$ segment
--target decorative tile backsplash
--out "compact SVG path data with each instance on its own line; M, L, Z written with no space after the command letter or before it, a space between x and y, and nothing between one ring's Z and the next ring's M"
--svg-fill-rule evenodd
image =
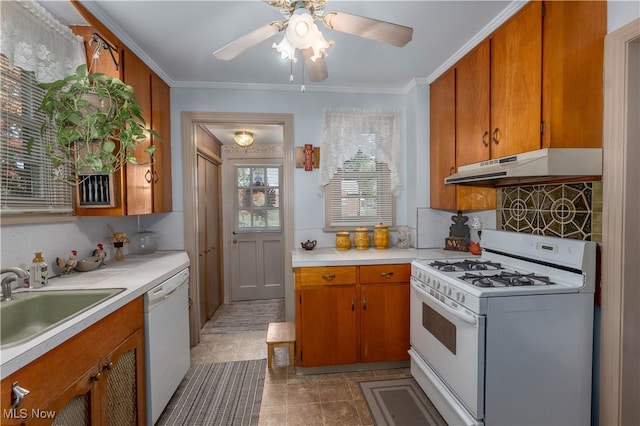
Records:
M496 217L498 229L536 234L602 242L602 182L586 182L579 183L509 187L498 190L498 207Z

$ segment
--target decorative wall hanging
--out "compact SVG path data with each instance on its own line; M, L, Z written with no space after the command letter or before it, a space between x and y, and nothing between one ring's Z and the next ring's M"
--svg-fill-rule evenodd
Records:
M305 144L304 147L296 147L296 168L303 168L304 166L305 171L311 171L320 167L320 147L314 147L310 144Z

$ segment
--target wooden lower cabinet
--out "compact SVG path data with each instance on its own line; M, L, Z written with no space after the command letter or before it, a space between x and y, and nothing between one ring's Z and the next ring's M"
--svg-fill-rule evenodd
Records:
M409 290L410 264L376 265L296 268L296 307L297 329L296 362L300 367L314 367L363 363L400 361L409 359Z
M142 425L146 423L143 312L143 303L140 297L6 378L2 382L2 425L18 425ZM14 381L30 392L16 410L11 410L11 386Z

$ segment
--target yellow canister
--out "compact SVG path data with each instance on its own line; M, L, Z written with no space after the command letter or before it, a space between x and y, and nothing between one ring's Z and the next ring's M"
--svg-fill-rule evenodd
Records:
M389 230L387 225L381 223L374 226L374 232L373 237L374 245L376 249L387 249L389 245L390 239Z
M368 229L364 227L360 227L355 229L354 238L354 245L357 250L367 250L369 247L370 241Z
M339 250L345 251L350 249L351 245L350 235L349 232L345 231L341 231L336 233L336 249Z

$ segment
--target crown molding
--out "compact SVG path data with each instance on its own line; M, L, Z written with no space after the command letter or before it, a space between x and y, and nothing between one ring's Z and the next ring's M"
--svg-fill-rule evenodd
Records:
M430 75L428 76L427 81L429 85L432 82L448 69L456 63L465 55L497 29L525 5L530 1L528 0L514 0L506 8L482 29L471 39L466 43L452 56Z

